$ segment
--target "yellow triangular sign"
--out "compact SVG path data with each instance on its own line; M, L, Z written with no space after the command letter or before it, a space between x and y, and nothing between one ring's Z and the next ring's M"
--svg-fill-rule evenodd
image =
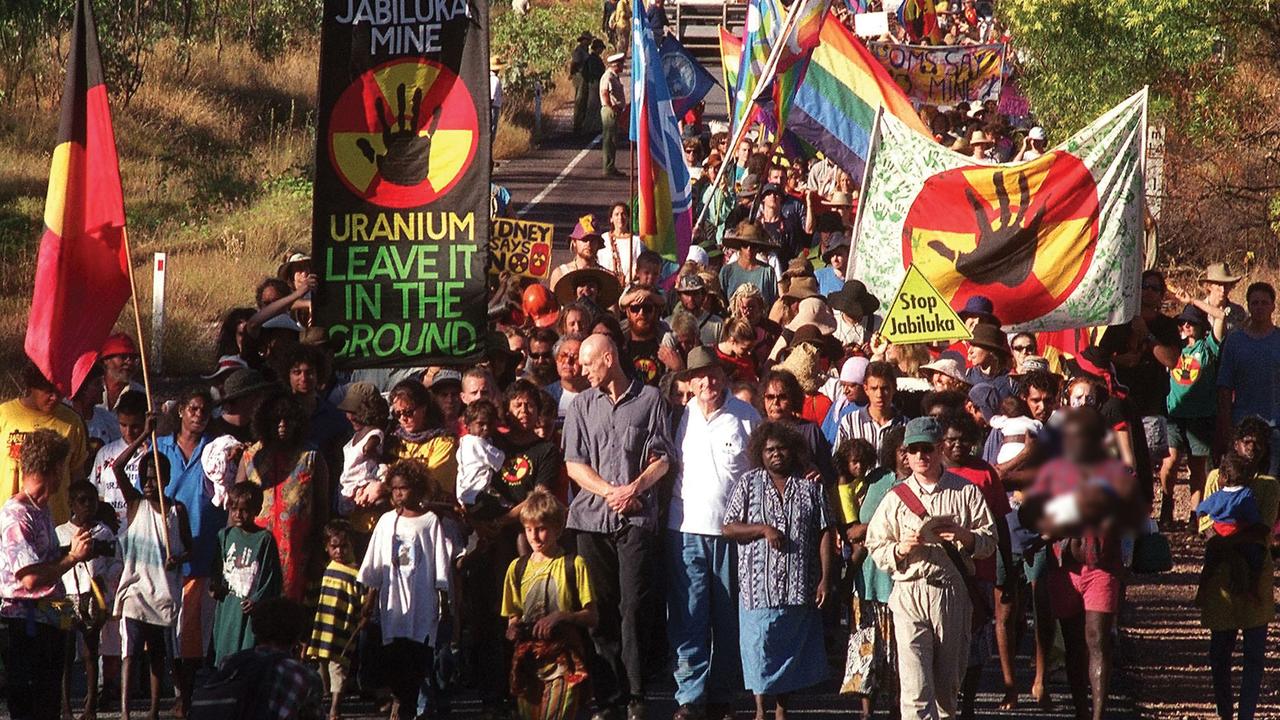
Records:
M971 339L971 334L959 316L919 270L913 264L908 267L907 273L885 317L880 334L893 343L902 344Z

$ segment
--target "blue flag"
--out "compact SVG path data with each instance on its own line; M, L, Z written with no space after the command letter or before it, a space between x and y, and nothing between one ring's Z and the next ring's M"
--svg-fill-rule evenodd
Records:
M675 37L668 35L662 38L658 48L661 65L667 80L674 112L678 119L705 97L713 86L719 85L714 76L699 63Z

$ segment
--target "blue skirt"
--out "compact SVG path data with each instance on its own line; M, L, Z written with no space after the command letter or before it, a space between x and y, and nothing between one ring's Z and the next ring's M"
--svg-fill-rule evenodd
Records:
M771 695L787 693L810 687L824 681L828 675L821 610L814 606L790 606L779 608L739 609L742 669L746 688L756 695Z

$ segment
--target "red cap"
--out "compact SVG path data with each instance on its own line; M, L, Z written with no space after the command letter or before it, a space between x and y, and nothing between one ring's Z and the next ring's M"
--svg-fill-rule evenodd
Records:
M119 355L140 355L137 345L128 334L118 333L108 337L104 343L100 352L100 357L104 358Z
M546 286L539 284L532 284L525 289L522 296L522 308L525 314L532 318L536 326L541 328L553 325L557 322L559 313L559 304L556 298Z

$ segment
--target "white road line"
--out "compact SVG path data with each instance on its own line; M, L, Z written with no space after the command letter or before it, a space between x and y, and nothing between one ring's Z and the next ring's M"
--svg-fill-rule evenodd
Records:
M598 135L569 162L554 180L516 213L516 217L523 217L549 195L573 170L588 153L600 143L602 135Z

